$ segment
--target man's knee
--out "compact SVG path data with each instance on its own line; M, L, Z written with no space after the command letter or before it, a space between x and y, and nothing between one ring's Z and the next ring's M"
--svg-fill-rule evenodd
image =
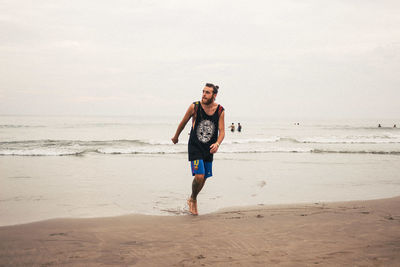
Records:
M204 174L195 174L195 177L196 181L201 182L205 181L204 180Z

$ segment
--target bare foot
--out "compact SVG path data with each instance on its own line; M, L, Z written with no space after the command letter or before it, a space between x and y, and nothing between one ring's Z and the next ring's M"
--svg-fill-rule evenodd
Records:
M197 201L194 201L193 204L194 215L198 215L197 205Z
M191 198L190 197L187 201L189 208L189 212L193 215L198 215L197 210L197 201L196 201Z

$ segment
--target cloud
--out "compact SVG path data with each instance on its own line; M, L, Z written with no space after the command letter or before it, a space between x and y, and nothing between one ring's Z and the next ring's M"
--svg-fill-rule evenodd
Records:
M199 95L204 82L213 81L221 86L220 100L229 104L231 113L251 115L264 112L265 106L273 107L282 114L312 115L324 110L327 102L336 107L331 113L343 114L351 109L351 102L361 98L366 107L374 98L387 101L387 114L393 114L394 99L400 98L398 91L399 48L400 4L396 1L338 1L322 2L317 0L301 1L288 0L280 1L215 1L207 0L198 2L174 0L168 1L138 1L118 0L112 3L106 0L92 1L49 0L23 1L1 1L0 6L0 80L3 90L0 94L13 102L9 105L0 107L0 112L24 113L39 107L50 113L65 110L83 112L144 113L172 113L180 110L176 105L184 107ZM31 97L36 94L30 110L24 107L24 98ZM298 111L295 104L308 105L306 110ZM370 98L362 97L362 92L370 92ZM57 99L57 108L49 103ZM369 114L367 109L359 111ZM243 108L243 102L250 107ZM379 112L386 113L382 107Z
M123 100L123 98L114 96L102 96L104 97L98 96L80 96L75 98L74 97L74 101L80 103L104 103Z

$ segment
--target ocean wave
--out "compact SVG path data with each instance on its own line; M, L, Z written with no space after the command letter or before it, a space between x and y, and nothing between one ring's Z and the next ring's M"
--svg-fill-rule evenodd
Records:
M249 153L308 153L312 151L312 148L308 148L288 147L279 147L259 148L243 148L227 147L223 147L222 149L217 152L220 153L238 153L242 154Z
M396 145L386 145L393 143L400 143L398 136L383 136L379 135L363 136L349 136L343 137L338 136L301 138L272 136L267 138L229 139L224 141L223 145L219 150L220 153L355 153L364 154L368 153L373 154L399 154L400 148ZM140 139L102 140L60 140L45 139L41 140L30 140L10 141L0 142L0 155L7 156L57 156L80 155L91 153L106 154L178 154L187 153L187 140L175 145L169 140Z
M176 145L175 145L168 139L161 140L147 139L128 139L106 140L60 140L45 139L41 140L29 140L7 141L0 142L0 148L12 148L14 149L32 147L30 148L57 147L117 147L140 146L180 146L187 145L187 140L183 141ZM321 144L400 144L400 136L394 135L381 135L377 136L347 136L343 137L339 136L302 137L285 137L273 136L266 138L229 139L223 141L224 145L235 145L258 144L267 144L283 142L286 143Z
M373 154L392 155L400 155L400 151L382 151L364 150L332 150L318 149L314 149L310 151L312 152L310 153L334 153L353 154Z
M48 150L34 149L32 150L0 150L0 156L79 156L84 155L90 153L94 153L111 155L130 154L141 154L146 155L146 154L150 155L155 154L153 155L160 154L184 154L188 151L164 151L160 150L156 151L157 150L149 151L144 150L124 149L114 149L84 150L78 151L56 150Z
M107 148L102 148L96 149L95 153L96 152L102 154L178 154L187 153L187 151L186 147L127 147L121 148L105 147Z
M143 141L144 144L155 145L173 145L172 141L170 140L146 140L148 141ZM180 143L178 144L183 144L181 143Z
M76 156L81 155L89 151L78 151L58 150L53 150L37 149L33 149L31 150L0 150L0 155L3 156L71 156L75 155Z
M304 138L298 137L281 137L275 136L268 138L241 139L231 140L224 141L224 144L240 144L263 143L268 143L289 142L294 143L317 144L391 144L400 143L400 136L383 135L381 136L348 136L342 137L338 136L324 137L308 137Z
M187 150L186 149L178 150L152 149L152 150L128 148L123 149L113 148L104 148L106 149L86 150L69 150L61 149L57 150L43 149L19 150L0 150L0 156L80 156L91 153L95 153L107 155L125 155L123 154L141 155L186 154ZM301 148L269 148L267 149L252 149L234 150L230 149L220 150L218 154L254 154L261 153L259 154L278 153L302 153L333 154L370 154L393 155L400 155L400 151L370 150L345 150Z
M0 128L5 128L5 129L9 128L13 129L14 128L43 128L47 126L39 125L22 125L6 124L0 124Z
M38 146L42 147L55 146L73 146L77 145L82 146L99 146L122 145L149 145L153 144L149 141L143 140L124 140L126 139L118 140L91 140L87 141L77 140L59 140L46 139L42 140L30 140L12 141L8 141L0 142L0 147L5 146Z
M356 125L346 124L301 124L300 126L304 127L320 129L329 130L366 130L371 131L369 130L380 131L385 130L385 131L389 130L390 131L396 131L400 130L400 128L396 127L392 127L397 123L383 125L380 127L378 127L378 123L376 124L363 125L361 124Z
M262 143L271 143L286 142L311 144L315 143L316 144L391 144L400 143L400 136L388 136L359 136L337 137L310 137L306 138L296 137L283 137L273 136L269 138L260 138L238 139L224 140L224 145L236 145ZM140 141L144 144L157 145L172 145L170 140L159 141L161 140L150 140L148 141Z
M400 143L400 138L380 137L356 137L348 138L344 137L344 138L340 137L336 138L328 137L316 137L312 138L296 139L295 142L303 143L316 144L391 144Z
M280 141L281 138L277 136L273 136L269 138L259 138L241 139L236 139L226 140L225 139L224 144L242 144L261 143L272 143Z

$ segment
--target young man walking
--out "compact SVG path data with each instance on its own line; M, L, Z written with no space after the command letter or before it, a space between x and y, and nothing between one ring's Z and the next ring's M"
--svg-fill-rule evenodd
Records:
M192 118L192 126L188 146L188 152L192 173L194 177L192 184L192 192L191 196L188 200L189 210L191 214L198 215L197 206L197 196L203 187L207 178L212 177L212 170L213 154L217 152L220 145L224 138L225 134L224 117L225 113L223 107L215 102L219 87L207 82L203 90L201 101L194 102L190 105L178 127L174 136L171 140L174 144L178 143L178 139L180 134L185 127L190 118Z

